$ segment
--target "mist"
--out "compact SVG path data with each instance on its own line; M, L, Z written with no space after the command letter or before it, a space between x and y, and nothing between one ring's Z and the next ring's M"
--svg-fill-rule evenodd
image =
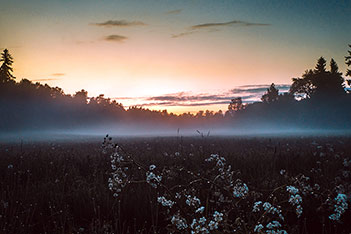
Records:
M100 142L107 134L112 137L117 139L130 138L186 137L204 138L231 137L247 138L264 137L308 137L313 136L318 137L341 136L349 136L351 132L349 129L341 130L343 129L308 128L304 128L293 125L277 126L266 124L251 124L250 126L232 127L231 125L201 126L187 126L183 128L172 126L162 126L155 124L146 126L140 123L135 125L127 124L123 125L109 124L97 126L93 126L65 129L46 129L28 130L8 132L2 132L0 135L0 143L12 143L49 142Z

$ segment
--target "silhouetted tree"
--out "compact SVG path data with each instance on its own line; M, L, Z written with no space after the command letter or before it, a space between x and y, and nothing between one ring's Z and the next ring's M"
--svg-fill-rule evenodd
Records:
M206 110L205 112L205 116L206 118L210 118L214 116L214 112L212 111Z
M310 98L315 90L316 87L315 86L313 83L313 76L314 72L311 70L306 70L304 74L303 73L302 78L292 78L293 83L292 84L290 88L290 94L297 96L299 98Z
M200 118L204 117L204 111L203 110L199 110L196 114L195 116L196 118Z
M320 57L318 60L314 71L315 71L316 74L323 73L327 72L326 71L326 59L325 61L324 57Z
M243 98L240 97L232 99L229 105L228 106L228 111L230 115L232 115L237 111L243 110L245 106L244 105L242 102L242 99Z
M333 58L332 57L330 64L330 72L333 74L340 74L338 70L339 69L337 64Z
M88 100L88 92L83 89L82 90L75 93L74 98L76 100L81 103L85 103L86 104Z
M4 49L4 50L1 54L0 62L4 62L3 63L0 68L0 83L7 83L15 80L15 78L12 74L13 70L12 66L13 62L13 58L12 57L9 53L7 49Z
M343 86L344 80L343 76L342 78L342 73L338 71L338 66L334 59L332 57L330 64L330 74L328 74L329 80L328 78L326 82L327 84L327 88L329 89L329 93L335 94L336 95L340 95L345 93L344 84Z
M290 92L292 94L304 98L309 98L313 96L319 98L328 98L337 96L345 93L343 84L344 80L341 73L339 72L338 67L334 59L331 59L330 66L330 71L326 71L326 60L322 57L320 57L317 62L316 66L314 70L308 70L303 74L302 78L293 78L293 84L291 85Z
M345 56L345 62L347 66L351 67L351 50L348 50L349 55L347 56ZM351 78L351 69L347 69L346 76L350 76ZM351 80L349 80L351 79L347 80L349 86L351 86ZM351 44L349 46L351 49Z
M217 117L223 117L223 112L224 111L220 110L218 111L214 114L216 118Z
M270 104L268 103L271 103L277 101L279 97L279 90L276 88L274 83L273 82L269 88L268 88L266 93L261 97L262 102Z

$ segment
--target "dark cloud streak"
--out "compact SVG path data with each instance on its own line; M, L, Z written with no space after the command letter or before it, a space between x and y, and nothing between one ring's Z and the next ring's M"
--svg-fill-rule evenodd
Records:
M229 91L235 94L236 93L241 93L246 92L254 94L260 94L266 92L269 87L269 85L247 85L245 86L241 86L237 88L232 89ZM289 90L290 86L291 85L282 84L284 85L275 85L276 88L280 90L280 92L285 92Z
M206 32L215 32L220 30L218 28L224 27L235 26L246 27L265 26L269 26L272 24L260 23L255 23L238 20L232 20L234 21L225 22L207 23L195 25L191 26L187 31L177 34L172 34L171 38L177 38L181 37L200 32L205 29L209 31Z
M171 15L170 14L176 15L174 14L180 14L181 13L183 9L175 9L177 10L173 10L165 12L165 14Z
M260 101L260 99L265 92L266 92L270 85L266 84L267 85L251 85L239 86L226 92L219 93L213 94L204 93L200 94L195 94L184 92L175 93L149 97L144 97L128 98L124 97L118 98L112 98L115 100L138 100L139 104L134 106L143 106L147 107L156 106L201 106L218 105L229 104L232 99L239 97L241 97L244 103L251 103L256 101ZM280 93L287 92L289 89L290 85L284 84L279 84L275 86L279 89Z
M60 79L54 78L49 78L45 79L36 79L30 80L33 82L49 81L59 80Z
M109 27L123 27L140 26L144 26L148 25L141 21L135 21L117 20L110 20L100 23L93 23L92 25L98 26Z
M172 34L171 38L177 38L189 35L194 33L197 31L187 31L189 32L185 32L177 34Z
M243 21L237 20L233 20L233 21L218 23L208 23L195 25L191 26L191 29L195 30L198 29L209 28L216 27L231 26L235 25L242 26L248 26L246 27L255 26L270 26L270 24L262 23L254 23Z
M106 36L104 39L104 40L114 42L121 42L119 43L123 42L129 38L121 35L108 35L110 36Z

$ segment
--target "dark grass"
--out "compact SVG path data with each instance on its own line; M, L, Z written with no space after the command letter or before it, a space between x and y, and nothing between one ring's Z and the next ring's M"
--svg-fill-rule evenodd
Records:
M97 140L84 141L80 139L76 141L67 141L23 143L0 144L0 233L138 233L164 233L169 222L156 201L157 192L145 183L135 184L125 187L119 200L113 197L107 186L110 169L109 155L101 154L101 142ZM212 153L217 153L226 158L241 179L247 183L251 191L267 194L285 182L279 171L284 168L290 176L301 174L309 176L330 193L336 185L335 178L339 176L343 169L342 162L344 157L351 157L351 137L332 137L250 137L245 138L213 137L124 138L113 138L115 142L122 146L123 150L145 165L155 164L159 168L181 168L187 171L200 172L206 158ZM351 217L349 210L344 214L341 223L333 223L328 220L328 214L325 210L316 211L321 203L304 204L304 217L299 220L292 216L286 221L291 223L292 227L289 233L345 233L349 233ZM311 172L311 168L318 168L317 161L322 161L322 173L316 175ZM183 180L175 178L167 183L176 184Z

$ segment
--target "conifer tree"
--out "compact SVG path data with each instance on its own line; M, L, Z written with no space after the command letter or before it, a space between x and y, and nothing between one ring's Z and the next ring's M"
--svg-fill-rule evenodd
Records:
M351 67L351 50L348 50L349 55L347 56L345 56L345 62L348 67ZM351 69L347 69L346 76L350 76L351 78ZM351 86L351 79L350 79L348 80L347 81L349 86ZM351 49L351 44L349 46Z
M317 62L315 69L315 73L325 73L326 71L326 59L325 61L324 57L320 57Z
M12 66L13 62L13 58L12 57L9 53L7 49L5 49L1 54L0 62L4 62L3 63L0 68L0 84L3 83L13 82L15 79L15 78L12 74L13 70Z

